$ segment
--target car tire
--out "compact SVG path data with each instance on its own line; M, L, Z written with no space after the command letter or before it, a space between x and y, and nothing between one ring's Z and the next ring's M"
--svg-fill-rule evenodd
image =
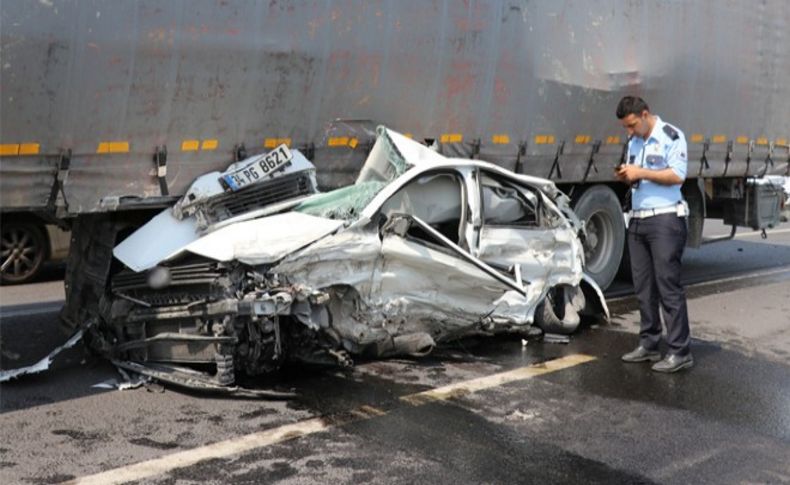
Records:
M586 303L585 295L580 287L572 287L565 285L559 285L549 291L544 299L536 309L536 325L546 333L563 334L573 334L581 323L581 312L585 309Z
M623 254L625 242L625 224L620 201L612 189L604 185L594 185L575 197L572 205L575 212L585 225L587 237L584 242L585 258L585 272L594 279L601 289L606 289L612 282L617 274Z
M2 223L0 242L0 280L4 284L19 284L28 282L37 276L48 254L47 239L43 225L14 222Z

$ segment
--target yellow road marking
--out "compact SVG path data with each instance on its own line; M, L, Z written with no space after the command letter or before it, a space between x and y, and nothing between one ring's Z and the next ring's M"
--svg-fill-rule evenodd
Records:
M175 469L187 467L204 460L222 458L324 431L358 421L384 416L387 412L371 406L364 405L345 413L333 416L313 418L272 429L228 439L223 441L171 454L68 481L63 483L77 485L109 485L142 480L149 477L161 475ZM415 406L469 394L497 386L554 372L595 360L591 355L575 354L564 357L504 372L401 397L402 402Z
M416 406L429 402L462 396L482 390L503 385L511 382L528 379L574 366L594 360L592 356L581 354L575 354L566 357L483 377L405 396L399 398L403 401Z
M64 482L68 484L90 484L103 485L118 484L142 479L162 474L175 469L190 466L204 460L239 454L253 449L260 448L306 435L316 433L327 429L331 426L319 417L260 432L237 437L193 449L166 455L158 458Z

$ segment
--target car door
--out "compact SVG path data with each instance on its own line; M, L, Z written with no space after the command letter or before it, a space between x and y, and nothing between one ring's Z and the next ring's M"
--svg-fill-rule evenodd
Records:
M553 217L548 206L550 202L538 189L523 185L497 174L481 169L476 174L480 204L481 224L477 234L476 249L477 256L483 261L510 273L524 286L539 280L550 284L555 284L570 276L575 266L578 251L573 230L563 225L561 218Z
M509 311L524 318L525 309L517 307L520 301L513 285L490 269L483 268L468 252L465 231L469 215L468 193L461 173L449 170L440 170L420 175L407 183L383 204L379 212L383 225L381 230L382 253L378 272L374 279L378 282L378 295L392 307L392 315L398 315L397 324L402 327L398 332L426 331L438 340L468 331L470 326L483 321L490 316Z

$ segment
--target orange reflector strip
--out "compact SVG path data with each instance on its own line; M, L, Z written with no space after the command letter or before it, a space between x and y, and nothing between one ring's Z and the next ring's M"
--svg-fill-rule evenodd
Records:
M124 153L129 152L129 142L125 141L115 141L111 142L101 142L98 146L96 152L101 154L106 153Z
M347 137L330 137L328 140L328 146L332 147L341 146L347 146L349 142L349 138Z
M15 156L19 154L19 144L0 144L0 156Z
M768 138L764 137L760 137L756 140L756 144L759 145L768 145Z
M739 144L746 144L749 142L749 138L746 136L739 136L736 138L736 142Z
M536 135L534 139L536 144L552 144L556 141L554 135Z
M492 143L495 144L508 144L510 143L510 139L508 134L496 134L492 136Z
M701 134L692 134L691 139L690 137L691 142L698 143L699 143L703 142L704 138L705 137Z
M618 136L608 136L606 139L606 144L619 144L620 142L620 137Z
M404 133L403 136L407 137L405 138L413 139L413 134L411 133Z
M37 143L25 143L20 145L19 151L19 155L34 155L39 153L40 149L40 145Z
M587 135L577 135L575 138L575 143L580 144L586 144L590 142L591 140L591 136Z
M184 151L197 151L199 148L199 141L197 140L183 140L181 146L181 150Z
M358 144L358 139L356 138L351 138L348 145L353 149L354 147L355 149Z
M442 134L440 138L440 142L443 143L456 143L460 142L464 139L463 138L462 134L454 133L451 133L447 134Z
M714 135L711 140L713 144L714 143L723 143L727 141L727 137L724 135Z
M201 150L215 150L218 146L218 141L215 139L205 139L207 140L203 140L201 146Z
M291 145L291 138L266 138L264 142L264 147L269 149L275 148L280 145L283 144L290 147Z

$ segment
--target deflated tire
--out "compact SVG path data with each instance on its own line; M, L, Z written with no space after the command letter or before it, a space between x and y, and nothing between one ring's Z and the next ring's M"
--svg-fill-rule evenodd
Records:
M585 308L585 299L583 291L578 287L573 287L566 285L560 285L551 289L544 300L536 309L536 323L544 332L549 333L569 334L574 332L578 327L581 321L580 312Z

